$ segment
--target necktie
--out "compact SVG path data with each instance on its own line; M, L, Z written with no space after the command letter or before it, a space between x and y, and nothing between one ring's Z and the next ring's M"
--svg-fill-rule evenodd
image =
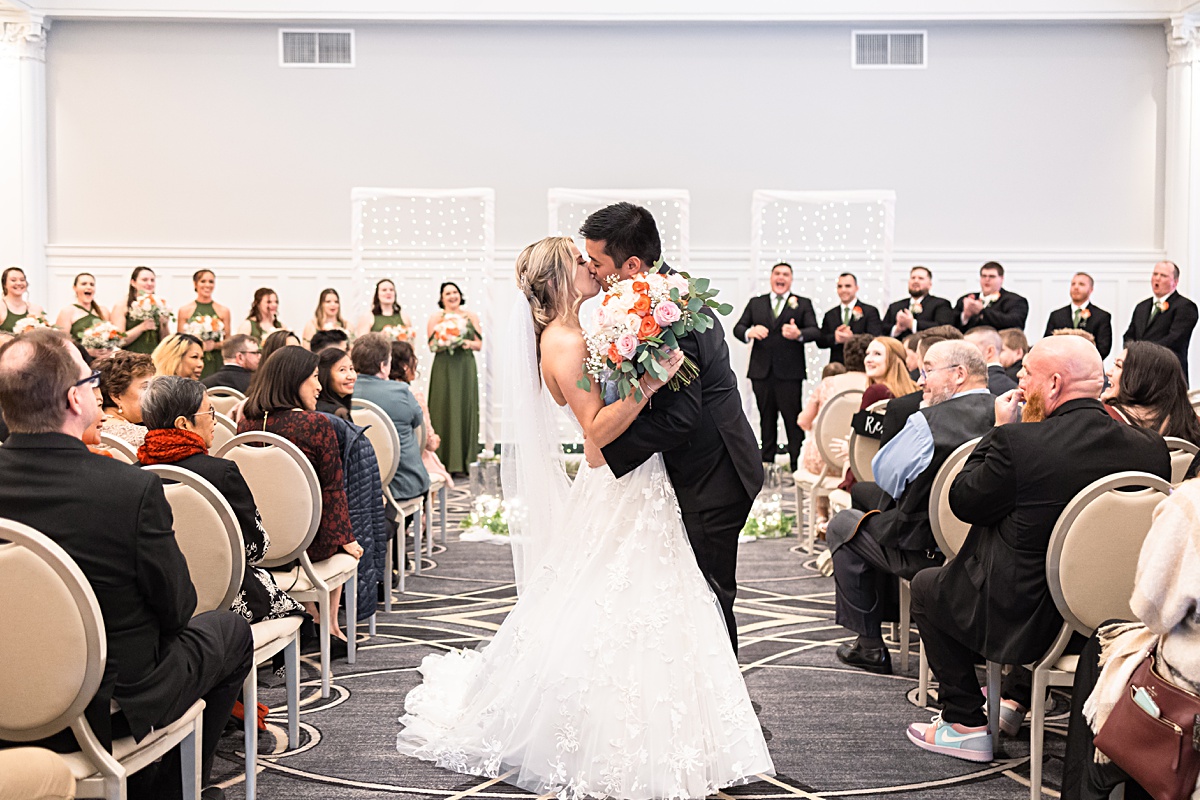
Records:
M773 315L776 319L781 312L783 301L783 297L776 296L774 299L772 305Z
M849 325L851 310L843 306L842 311L842 325Z
M1080 326L1082 314L1081 309L1075 309L1073 316L1073 328L1079 328Z
M1153 302L1148 322L1148 324L1151 323L1160 312L1160 302Z

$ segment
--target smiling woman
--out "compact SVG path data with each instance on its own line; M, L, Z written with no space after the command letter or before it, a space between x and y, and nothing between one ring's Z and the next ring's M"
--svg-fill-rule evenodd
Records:
M479 385L474 351L482 350L482 331L478 315L464 307L464 297L457 283L448 280L440 286L438 304L441 310L430 317L427 323L429 345L435 356L430 375L428 404L433 427L441 433L441 445L436 453L451 473L465 474L469 465L479 452Z

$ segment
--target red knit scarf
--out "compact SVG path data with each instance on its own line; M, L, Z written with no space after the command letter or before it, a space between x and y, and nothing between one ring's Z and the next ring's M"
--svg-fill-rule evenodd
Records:
M152 429L147 431L144 442L137 451L138 461L143 464L170 464L199 453L207 453L207 449L202 438L194 432L173 428L167 429Z

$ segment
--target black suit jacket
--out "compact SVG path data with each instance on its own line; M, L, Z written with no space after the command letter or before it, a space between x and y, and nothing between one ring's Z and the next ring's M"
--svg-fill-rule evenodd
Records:
M830 348L830 362L844 363L843 345L835 341L835 330L842 325L842 307L840 304L826 312L822 322L818 344L822 348ZM862 309L862 315L857 319L851 318L848 324L854 334L869 334L873 336L883 335L883 326L877 309L873 306L856 300L854 305Z
M747 330L754 325L763 325L769 332L766 338L752 343L747 377L753 380L777 379L782 380L802 380L807 378L804 342L817 340L820 334L812 304L808 298L790 293L777 319L773 315L771 293L750 299L734 329L735 337L745 343ZM801 339L793 341L786 339L781 332L782 326L789 321L801 328Z
M968 319L966 323L962 323L962 315L965 298L972 296L978 296L978 292L970 293L959 298L953 310L953 323L964 332L979 326L990 326L1000 330L1011 328L1024 329L1029 310L1028 301L1021 295L1001 289L999 298L975 316Z
M1152 322L1149 318L1154 297L1145 299L1135 307L1130 324L1124 335L1124 342L1141 341L1150 341L1168 348L1176 354L1183 368L1185 378L1188 374L1188 351L1191 337L1198 318L1196 303L1174 291L1166 298L1168 309L1157 314Z
M207 388L226 387L235 389L246 394L254 373L235 364L224 364L221 368L201 381Z
M948 497L954 514L972 526L959 555L940 569L933 584L938 609L956 638L990 660L1008 664L1027 664L1045 653L1063 624L1045 580L1046 556L1050 535L1062 510L1075 495L1093 481L1123 470L1145 471L1169 481L1172 472L1166 444L1159 434L1112 420L1098 400L1080 399L1064 403L1040 423L1013 423L994 428L980 442L953 483Z
M104 680L90 709L106 720L110 699L116 699L134 735L141 739L176 701L179 693L191 681L177 636L188 624L197 602L187 565L174 536L172 514L158 477L131 465L91 453L79 439L63 434L12 434L0 449L0 515L33 527L58 543L78 564L96 594L106 629L108 656Z
M917 321L917 328L918 332L934 326L953 324L954 320L954 312L948 299L928 295L922 300L920 313L914 315ZM904 298L891 303L888 307L882 321L882 335L892 336L897 316L900 311L909 309L911 298ZM896 338L902 341L914 333L909 329L904 329Z
M991 394L997 397L1009 391L1018 387L1017 382L1010 377L1002 366L998 364L988 365L988 388Z
M732 505L757 496L764 479L761 452L752 428L742 409L742 398L729 361L729 352L722 325L711 309L703 310L715 323L703 333L693 333L680 339L680 348L699 367L699 376L675 392L665 388L656 393L649 404L622 435L602 449L606 462L618 478L636 468L657 452L661 452L681 509L686 514Z
M1080 328L1092 334L1095 339L1095 343L1102 359L1107 357L1111 351L1112 343L1112 318L1110 313L1089 302L1087 308L1090 313L1089 317L1081 322ZM1051 336L1054 330L1066 328L1073 328L1073 310L1071 304L1050 312L1044 336Z

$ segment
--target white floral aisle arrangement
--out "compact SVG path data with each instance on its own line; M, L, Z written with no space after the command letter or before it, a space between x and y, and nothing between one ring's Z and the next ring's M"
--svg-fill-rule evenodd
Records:
M459 524L462 529L459 541L480 542L488 542L496 544L508 544L510 540L508 522L509 504L494 495L483 494L476 497L473 503L471 513Z
M739 543L763 539L783 538L791 533L795 524L795 515L783 513L781 501L759 498L755 502L739 537Z

